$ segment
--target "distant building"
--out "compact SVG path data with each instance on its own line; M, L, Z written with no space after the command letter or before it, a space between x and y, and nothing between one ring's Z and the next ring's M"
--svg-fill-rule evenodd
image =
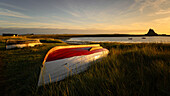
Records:
M2 36L14 36L14 37L19 35L17 34L13 34L7 33L3 33Z
M149 29L148 33L144 35L151 36L157 36L158 35L153 29Z

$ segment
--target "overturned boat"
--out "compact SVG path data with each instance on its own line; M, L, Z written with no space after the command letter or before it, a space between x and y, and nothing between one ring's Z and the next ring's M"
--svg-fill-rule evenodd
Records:
M42 44L39 39L34 39L32 40L7 40L6 43L6 49L18 48L31 47L35 47L33 46Z
M62 80L67 77L71 75L79 73L86 70L90 65L89 63L106 56L109 52L108 50L102 47L98 44L95 44L91 45L79 45L61 46L57 46L48 51L48 52L45 57L43 62L43 66L42 66L39 78L38 85L39 86L54 82Z

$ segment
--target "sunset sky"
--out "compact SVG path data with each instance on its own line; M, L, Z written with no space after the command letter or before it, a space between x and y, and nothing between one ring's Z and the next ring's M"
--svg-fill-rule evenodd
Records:
M1 34L5 29L5 32L11 32L11 30L19 30L22 28L23 33L29 30L35 30L31 32L37 33L45 31L48 35L47 28L57 34L58 32L62 33L72 33L77 32L83 34L87 34L91 33L98 34L104 33L112 34L116 33L121 34L144 34L150 29L148 28L152 28L159 34L170 34L170 0L0 0L0 26Z

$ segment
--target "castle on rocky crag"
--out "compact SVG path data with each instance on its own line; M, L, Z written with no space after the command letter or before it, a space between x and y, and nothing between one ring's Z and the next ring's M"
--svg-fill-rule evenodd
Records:
M151 36L157 36L158 35L153 29L149 29L148 33L144 35Z

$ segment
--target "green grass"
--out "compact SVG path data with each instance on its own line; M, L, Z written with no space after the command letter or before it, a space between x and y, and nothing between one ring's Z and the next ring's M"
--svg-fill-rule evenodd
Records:
M68 78L63 81L55 83L39 88L39 91L35 94L39 96L44 96L51 95L49 96L57 95L84 96L93 95L97 96L99 95L124 96L156 96L154 95L166 96L170 95L170 91L169 93L170 87L170 60L170 56L169 45L159 44L114 44L110 43L110 44L100 44L106 47L110 45L110 53L108 57L103 59L99 62L94 63L87 71L77 75Z
M6 50L5 47L5 42L2 40L0 43L0 62L1 62L4 64L2 65L3 69L3 74L1 73L0 75L4 75L3 76L5 80L0 83L3 83L5 87L6 86L4 90L5 90L6 94L11 95L9 96L19 95L23 96L27 95L31 95L33 90L37 85L38 76L40 71L40 68L42 64L44 58L49 49L50 49L55 46L62 45L68 45L64 43L45 43L42 45L33 47L32 49L31 47L20 49L16 49Z
M37 46L33 48L29 48L6 50L4 48L5 43L0 42L0 59L3 63L3 72L6 80L3 82L5 85L5 91L7 95L26 96L24 95L47 96L56 96L61 95L68 96L66 95L73 96L84 96L93 95L98 96L96 95L127 96L160 96L166 96L170 95L170 58L170 44L139 44L107 43L101 43L102 46L110 50L108 57L104 58L98 62L93 62L90 68L86 71L80 74L71 76L62 81L37 88L37 83L41 65L44 57L47 51L54 46L59 45L67 45L63 43L46 43L41 46Z

